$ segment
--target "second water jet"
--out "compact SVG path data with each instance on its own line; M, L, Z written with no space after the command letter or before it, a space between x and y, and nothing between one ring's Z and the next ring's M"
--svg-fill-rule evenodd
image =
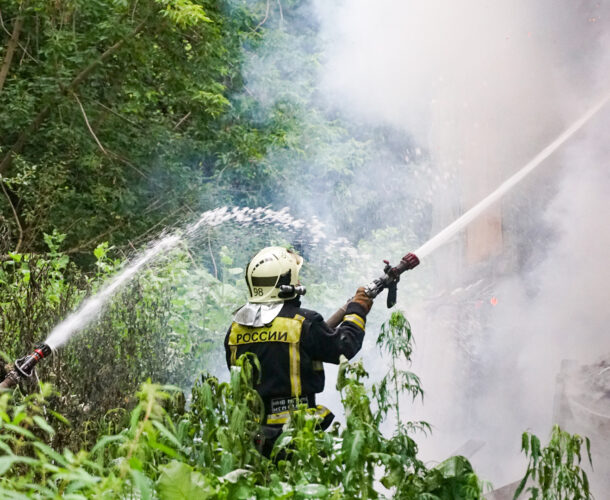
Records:
M432 252L446 243L492 205L498 201L509 191L542 163L547 158L579 130L605 106L610 99L610 92L583 115L518 171L504 182L494 191L466 212L460 217L413 252L420 258L425 258Z

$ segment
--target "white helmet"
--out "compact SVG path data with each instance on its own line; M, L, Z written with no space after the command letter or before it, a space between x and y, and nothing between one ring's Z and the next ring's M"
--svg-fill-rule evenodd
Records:
M280 290L280 285L291 285L295 288L299 283L299 271L303 262L302 257L292 251L282 247L267 247L258 252L251 260L246 269L246 280L249 296L249 302L256 303L282 302L296 297L298 293L294 291L288 295Z

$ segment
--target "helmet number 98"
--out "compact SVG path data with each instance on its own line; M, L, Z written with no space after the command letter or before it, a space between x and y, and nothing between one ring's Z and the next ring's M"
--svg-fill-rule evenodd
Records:
M262 296L264 293L262 288L255 287L253 290L254 292L254 296Z

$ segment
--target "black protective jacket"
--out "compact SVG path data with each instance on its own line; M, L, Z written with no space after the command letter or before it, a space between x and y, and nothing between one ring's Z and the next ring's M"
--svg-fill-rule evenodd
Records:
M265 403L267 415L283 413L292 408L299 402L308 402L310 407L315 407L315 394L323 391L325 380L322 362L338 364L341 353L350 359L360 350L364 338L366 312L362 306L354 302L349 303L342 323L334 331L325 323L321 315L314 311L301 308L298 298L286 302L277 317L268 325L261 327L251 327L233 323L226 334L225 345L227 365L230 367L240 355L248 352L253 353L258 357L261 367L260 382L255 387Z

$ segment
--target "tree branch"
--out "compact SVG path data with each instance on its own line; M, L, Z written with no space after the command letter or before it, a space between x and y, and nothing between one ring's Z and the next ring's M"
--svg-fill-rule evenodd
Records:
M278 8L279 6L280 20L280 27L282 27L284 19L282 6L281 1L282 0L277 0Z
M24 18L20 13L16 19L14 24L12 33L6 48L6 53L3 62L2 67L0 67L0 92L1 92L8 74L15 50L18 45L18 41L23 23Z
M113 54L129 39L137 35L144 27L148 20L147 16L130 34L117 42L101 54L100 57L93 61L79 73L78 73L67 87L61 89L61 95L64 96L72 92L100 65ZM0 174L9 168L12 163L14 155L20 153L28 138L38 129L49 114L58 99L57 96L49 102L36 116L30 125L22 132L13 146L5 155L0 164Z
M24 53L24 55L26 55L31 59L38 64L41 62L31 54L27 49L27 45L29 45L29 37L25 47L21 42L17 41L19 48L21 48ZM5 33L6 33L9 37L13 35L11 33L6 27L2 16L2 12L0 8L0 25ZM22 59L23 61L23 56Z
M100 239L110 234L120 227L124 224L124 222L120 222L98 235L85 242L65 251L64 253L69 254L76 253L88 248L91 245Z
M264 17L262 21L255 27L253 31L257 31L262 25L264 25L267 20L269 15L270 5L270 0L267 0L266 8L266 12Z
M192 112L190 110L186 115L181 118L176 124L173 129L175 130L190 116Z
M18 253L20 249L23 239L23 229L18 215L14 205L5 187L3 178L0 175L0 186L8 201L14 216L18 228L19 234L19 238L16 246L13 253Z
M107 106L100 102L96 100L92 100L92 102L93 102L112 114L132 125L137 128L141 128L141 125L133 121Z
M202 268L195 261L190 249L186 243L182 240L180 240L180 245L184 250L192 264L194 268Z
M214 270L214 276L217 280L218 278L218 271L211 245L211 241L210 228L208 228L208 232L207 237L208 247L212 262Z
M80 100L75 92L71 92L77 102L83 115L84 120L89 131L92 136L100 149L104 155L108 156L107 152L99 140L92 128L90 124L83 106Z
M94 69L101 64L112 55L129 39L137 35L144 27L149 18L147 18L139 24L129 36L123 38L104 51L98 59L93 61L75 77L66 90L71 91L75 90L83 80L87 78Z
M128 166L134 170L140 175L147 180L151 181L152 179L134 164L122 156L110 150L106 150L108 155L111 157ZM160 187L164 187L159 182L153 181L156 185Z
M9 149L0 163L0 175L11 166L14 155L20 153L27 139L39 128L50 112L51 108L51 104L47 104L36 116L30 124L20 135L14 144L11 149Z

